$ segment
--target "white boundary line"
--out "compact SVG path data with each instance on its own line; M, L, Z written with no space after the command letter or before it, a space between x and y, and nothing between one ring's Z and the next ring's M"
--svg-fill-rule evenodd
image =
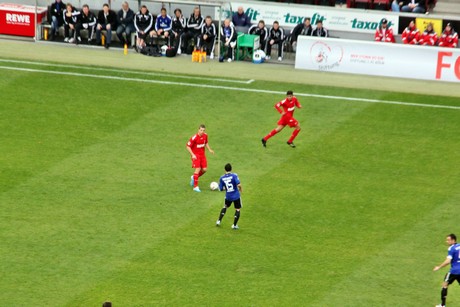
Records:
M145 72L128 70L124 70L104 68L91 67L74 65L58 64L45 63L41 62L25 61L14 60L4 59L0 59L0 62L12 63L27 64L45 66L81 69L102 71L111 72L125 73L146 75L157 76L161 76L182 79L189 79L215 81L230 83L250 84L256 80L251 79L246 81L240 80L228 79L218 78L189 76L169 74L153 72Z
M81 73L65 72L50 71L35 69L0 66L1 69L16 71L20 71L51 74L84 77L102 79L139 82L158 84L173 85L203 88L221 89L226 90L272 94L283 95L286 93L279 91L245 88L241 88L226 86L199 84L169 81L154 80L134 78L119 77L115 76L85 74ZM364 102L371 103L398 105L417 107L449 109L460 110L460 106L438 105L414 103L394 101L380 100L376 99L358 98L339 96L324 95L304 93L296 93L296 96L311 97L323 99L329 99Z

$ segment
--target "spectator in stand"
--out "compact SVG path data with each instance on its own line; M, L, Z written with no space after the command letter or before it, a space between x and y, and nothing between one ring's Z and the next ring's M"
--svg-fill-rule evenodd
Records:
M83 5L79 20L76 25L76 42L77 44L81 42L81 30L87 30L88 32L88 41L87 39L88 44L91 44L94 33L97 20L96 21L96 16L90 11L89 7L87 4Z
M323 27L323 23L322 20L317 20L316 24L316 28L313 31L311 35L313 36L324 37L329 37L328 30Z
M175 16L172 20L172 26L171 30L172 34L171 36L173 40L173 44L177 51L177 54L180 55L182 51L181 52L182 46L182 36L185 32L186 28L186 21L182 14L181 10L177 8L174 12Z
M117 16L118 26L116 30L117 37L123 45L127 44L129 47L130 43L131 35L135 30L134 25L134 11L129 8L128 2L124 1L122 4L122 8L118 11Z
M146 46L145 42L149 32L153 25L153 17L151 13L150 13L145 5L142 5L140 11L136 13L134 20L134 25L137 33L137 37L135 49L138 52Z
M406 27L402 34L402 40L403 44L410 44L415 45L419 44L420 37L420 33L418 29L416 28L414 20L411 20L408 27Z
M167 14L166 8L162 7L160 15L159 15L156 20L155 27L149 34L150 38L150 44L156 46L158 50L158 52L160 51L159 40L162 37L168 41L168 47L170 44L170 33L172 25L172 21L171 17Z
M376 42L380 42L395 43L395 40L392 27L390 27L389 28L387 19L383 18L381 21L379 28L376 31L375 36L375 40Z
M104 47L107 49L110 47L112 34L112 29L116 29L117 17L116 13L110 9L109 5L105 2L101 11L99 11L97 19L98 23L96 27L96 41L99 46L101 43L101 31L106 29L106 38Z
M251 26L251 22L249 17L246 14L242 6L239 6L236 13L233 14L232 18L232 22L235 27L245 27L249 28Z
M260 39L259 38L260 44L260 48L261 50L265 50L266 45L268 36L268 31L265 25L265 24L264 20L260 20L258 23L258 25L254 25L249 28L248 33L249 34L254 35L258 35Z
M184 34L182 38L186 52L190 54L192 53L195 45L196 45L198 36L201 35L201 28L203 24L204 20L202 16L201 17L201 12L199 7L194 7L194 11L188 19L187 22L186 32Z
M80 16L80 12L75 9L70 3L67 3L66 8L66 10L63 16L64 22L64 27L65 37L64 42L74 43L75 41L75 34L76 24L78 23Z
M313 31L312 25L309 17L308 17L304 19L304 23L299 24L295 27L291 33L291 39L292 49L295 53L298 37L299 35L310 36L312 35Z
M284 31L279 25L278 21L274 21L272 28L269 31L269 36L267 45L266 60L270 60L271 56L271 50L273 45L277 45L278 47L278 61L282 61L283 57L283 46L285 37L284 35Z
M420 43L422 45L432 46L436 46L438 39L437 33L434 31L432 22L431 24L430 22L421 36Z
M213 24L211 16L207 16L205 19L205 23L203 25L201 29L201 34L198 38L197 45L198 48L203 48L204 51L206 51L207 55L210 55L210 59L214 59L214 51L215 43L217 35L217 31L215 25Z
M425 13L425 0L409 0L401 1L393 0L392 5L392 11L398 12L402 11L404 12L421 13Z
M221 55L218 62L223 62L226 58L228 62L232 62L234 55L234 49L236 45L237 37L237 33L235 28L232 24L230 19L228 18L224 20L224 24L221 28Z
M65 10L66 10L66 5L60 0L55 0L55 1L50 7L49 12L51 20L50 19L51 23L50 40L54 40L56 36L58 36L59 27L63 25L64 23L64 19L63 15Z
M458 45L458 35L452 27L451 23L447 23L445 29L442 33L441 37L439 39L439 44L437 44L441 47L456 48Z

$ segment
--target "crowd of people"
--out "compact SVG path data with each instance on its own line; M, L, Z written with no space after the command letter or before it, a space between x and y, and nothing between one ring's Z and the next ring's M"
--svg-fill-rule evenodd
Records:
M415 20L411 20L408 26L404 30L401 35L401 39L403 44L446 47L451 48L456 48L458 45L458 34L453 28L451 23L447 23L444 30L439 37L435 31L432 23L428 23L425 29L422 33L416 27ZM395 43L396 41L392 27L388 25L388 20L384 18L381 22L381 24L375 33L375 41L380 42Z
M273 47L277 46L278 60L283 61L283 49L289 49L296 53L298 36L307 36L329 37L329 32L323 25L323 20L317 19L315 28L311 23L311 19L307 17L300 23L287 36L285 31L276 20L268 29L263 19L253 26L251 20L244 11L243 7L239 7L236 13L230 18L225 19L219 30L211 16L202 16L200 7L195 7L188 18L184 17L180 8L175 9L171 18L164 6L158 15L151 14L146 5L142 5L136 14L130 7L127 1L123 2L119 11L115 13L108 4L104 4L97 14L94 14L86 3L79 11L70 3L65 4L60 0L56 0L50 7L50 20L51 24L50 39L54 39L58 34L59 27L64 26L64 42L80 44L82 40L81 31L87 31L87 39L86 43L100 45L109 48L112 41L112 30L115 32L121 44L129 46L133 45L136 51L151 55L161 55L160 47L166 45L173 55L184 53L190 54L197 49L205 51L212 60L215 54L215 48L220 33L220 61L233 61L235 57L235 49L237 41L237 30L244 29L246 33L259 36L260 48L266 52L266 60L270 60ZM449 22L440 36L434 31L432 23L428 25L422 34L415 26L415 21L411 22L403 32L401 37L404 44L439 46L456 48L458 44L458 35ZM392 27L388 24L388 20L384 18L375 33L375 41L396 43ZM407 3L394 1L394 9L401 7L404 12L409 7L417 6L417 0L411 0ZM131 42L132 33L135 33L136 42Z

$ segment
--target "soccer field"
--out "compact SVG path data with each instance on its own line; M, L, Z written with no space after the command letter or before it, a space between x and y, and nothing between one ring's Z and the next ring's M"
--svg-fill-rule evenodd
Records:
M122 69L115 67L45 62L41 60L24 61L11 55L0 58L1 121L0 174L0 306L100 306L105 300L119 306L423 306L439 304L440 283L447 268L438 273L431 270L446 257L445 234L459 233L457 214L460 201L460 102L458 98L320 85L255 78L237 78L235 73L215 78L201 74L180 74L154 69ZM209 183L218 179L226 162L231 162L243 185L243 206L238 231L231 230L233 209L228 210L220 228L215 223L223 203L224 193L209 190ZM194 193L188 185L192 171L185 145L201 123L206 124L210 144L216 153L208 156L209 170L201 179L202 193ZM292 130L286 129L268 141L267 149L262 147L260 139L276 126L279 115L272 105L284 98L287 89L293 90L303 107L294 113L302 128L294 150L285 144ZM449 289L448 306L460 306L460 289L455 285Z

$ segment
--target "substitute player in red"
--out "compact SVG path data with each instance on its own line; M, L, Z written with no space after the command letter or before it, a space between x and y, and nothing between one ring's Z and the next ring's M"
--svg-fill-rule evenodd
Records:
M207 162L205 152L206 147L210 153L214 154L214 151L210 147L208 143L208 137L205 132L206 128L204 124L201 124L198 131L195 135L191 137L186 146L187 151L190 153L192 161L192 168L195 168L195 171L191 178L190 184L195 192L201 192L198 186L198 180L207 170Z
M302 107L299 102L295 96L293 96L293 91L287 91L287 97L283 100L274 105L277 110L282 115L281 119L277 122L278 126L274 129L261 140L264 147L266 147L267 140L279 132L287 125L292 128L295 128L291 136L287 142L287 144L293 148L296 147L293 142L296 137L301 129L299 124L297 120L293 116L294 111L296 107L301 108Z

